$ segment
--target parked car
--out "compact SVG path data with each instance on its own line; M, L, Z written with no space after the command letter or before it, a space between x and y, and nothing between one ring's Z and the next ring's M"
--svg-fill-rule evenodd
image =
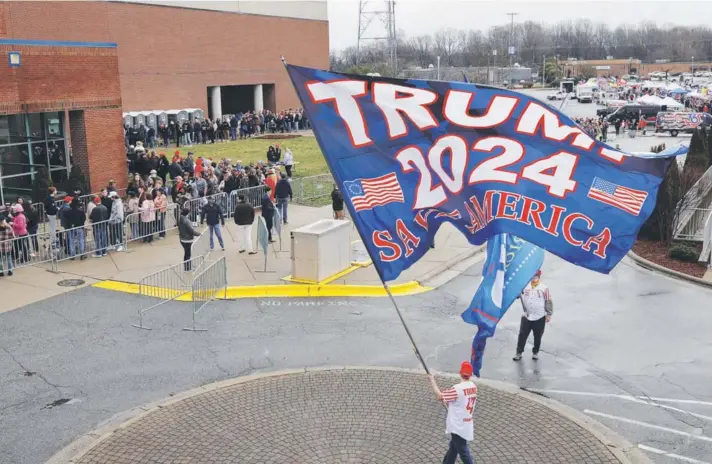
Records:
M568 93L560 90L559 91L553 92L549 94L546 98L549 100L564 100Z

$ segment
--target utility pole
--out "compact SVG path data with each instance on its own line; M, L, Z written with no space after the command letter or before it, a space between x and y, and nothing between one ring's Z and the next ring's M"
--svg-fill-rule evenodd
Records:
M546 59L546 55L543 55L542 62L542 87L545 87L545 75L546 71L545 67Z
M508 44L509 64L508 80L508 84L511 84L511 72L513 56L515 51L513 44L513 31L514 17L519 14L515 12L511 12L506 14L511 18Z
M362 49L366 41L381 41L385 42L387 59L395 76L397 73L397 46L395 16L395 0L359 0L359 11L357 45L357 60L360 64Z

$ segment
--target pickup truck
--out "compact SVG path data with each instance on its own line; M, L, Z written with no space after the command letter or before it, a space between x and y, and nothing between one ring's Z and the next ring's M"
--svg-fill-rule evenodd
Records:
M563 100L567 97L567 92L561 91L562 90L559 91L550 93L547 97L546 96L547 100Z

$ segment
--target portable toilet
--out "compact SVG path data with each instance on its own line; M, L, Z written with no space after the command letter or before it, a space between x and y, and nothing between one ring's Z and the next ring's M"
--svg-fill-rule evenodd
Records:
M153 111L145 113L146 123L146 125L150 127L157 128L157 117L155 112L154 113Z
M123 125L124 127L128 125L130 127L134 126L133 125L133 118L130 113L123 113Z
M188 120L189 116L188 112L185 110L180 110L176 115L176 121L182 124L186 121Z
M146 118L144 114L140 112L137 112L135 118L136 122L136 126L138 127L143 124L144 126L146 123Z
M159 111L156 113L157 121L158 125L162 125L166 126L168 123L168 114L164 111Z

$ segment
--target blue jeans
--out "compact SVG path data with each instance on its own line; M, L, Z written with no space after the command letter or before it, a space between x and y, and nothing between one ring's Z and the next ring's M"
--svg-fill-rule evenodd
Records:
M221 247L223 249L225 248L223 238L221 232L220 226L221 225L218 224L214 225L209 225L210 239L210 249L212 250L214 247L214 234L217 235L218 240Z
M467 441L463 438L456 434L451 434L451 439L448 450L443 460L443 464L455 464L459 453L460 458L464 464L474 464L468 448Z
M232 140L236 140L237 136L237 128L235 127L230 127L230 136Z
M85 246L84 239L84 228L80 228L76 229L70 229L68 236L70 247L70 257L74 257L78 248L80 255L83 255L85 250L84 247Z
M288 202L289 202L288 198L277 198L276 201L277 205L276 206L279 211L282 218L283 223L287 224L287 216Z
M13 266L12 255L11 251L6 252L0 251L0 272L12 271ZM6 262L6 268L4 266Z
M107 254L108 238L108 225L104 223L104 224L93 225L93 231L95 246L95 256L101 256Z

